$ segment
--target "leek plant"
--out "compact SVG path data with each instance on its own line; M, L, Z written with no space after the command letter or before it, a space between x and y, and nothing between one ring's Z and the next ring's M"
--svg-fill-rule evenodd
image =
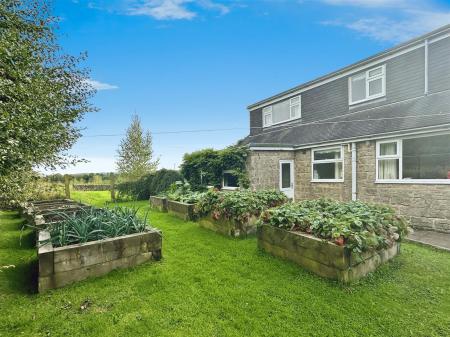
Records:
M118 207L108 209L90 208L81 210L76 214L57 213L61 220L48 227L50 234L50 241L54 247L58 247L122 236L146 231L150 227L147 225L148 211L145 215L144 219L140 219L137 215L138 209L134 208Z

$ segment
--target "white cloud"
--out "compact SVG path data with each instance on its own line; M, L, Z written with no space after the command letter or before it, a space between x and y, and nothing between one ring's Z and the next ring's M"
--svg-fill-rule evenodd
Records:
M378 41L401 42L412 38L450 23L450 10L436 8L432 3L421 0L411 0L407 1L403 0L322 0L325 4L355 7L360 8L363 12L358 12L358 15L364 16L357 19L339 19L331 21L325 21L321 24L329 25L342 26ZM367 7L370 7L370 12L364 12ZM376 10L376 15L372 13Z
M405 19L397 20L385 17L365 18L359 19L344 25L346 27L376 40L383 41L402 42L450 23L450 12L441 12L413 11L407 11Z
M130 9L129 12L130 15L141 15L150 16L154 18L159 20L178 19L191 19L195 17L196 13L187 9L186 5L189 0L151 0L136 6Z
M119 87L115 85L110 84L101 82L96 80L90 79L85 80L85 84L86 83L93 87L95 89L99 91L105 90L109 90L118 89Z
M408 1L402 0L324 0L322 1L326 3L332 5L358 6L361 7L402 7L408 4ZM415 2L410 0L409 3L413 2Z
M197 16L197 12L193 11L192 7L199 7L208 10L218 11L222 15L229 13L229 8L222 4L209 0L143 0L131 6L128 11L128 15L141 15L153 17L154 19L161 20L191 20Z

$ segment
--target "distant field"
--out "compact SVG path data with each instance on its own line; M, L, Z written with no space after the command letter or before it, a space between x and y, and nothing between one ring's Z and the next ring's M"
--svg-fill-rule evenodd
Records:
M110 202L111 200L111 192L109 191L71 191L71 199L78 201L80 201L91 204L92 205L100 207L105 205L106 202Z

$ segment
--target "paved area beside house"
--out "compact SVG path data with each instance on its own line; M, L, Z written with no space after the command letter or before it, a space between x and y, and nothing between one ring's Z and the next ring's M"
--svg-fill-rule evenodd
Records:
M450 233L443 233L431 231L421 230L416 230L408 236L407 240L434 247L440 249L446 250L450 252Z

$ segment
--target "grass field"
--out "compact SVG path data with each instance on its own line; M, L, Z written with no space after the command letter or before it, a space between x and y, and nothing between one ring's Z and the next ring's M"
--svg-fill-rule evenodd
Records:
M19 245L21 221L16 212L0 212L0 266L15 265L0 270L0 336L251 336L450 336L450 254L410 244L403 244L401 255L358 284L343 286L308 273L296 265L267 255L257 250L255 238L240 240L224 237L198 227L196 223L182 221L169 215L152 211L150 218L152 225L163 230L163 258L161 262L145 264L129 270L115 271L104 277L89 280L43 294L35 294L35 252L32 232L26 231ZM100 205L110 196L104 192L79 192L72 197ZM126 204L141 206L141 212L148 210L147 201Z

